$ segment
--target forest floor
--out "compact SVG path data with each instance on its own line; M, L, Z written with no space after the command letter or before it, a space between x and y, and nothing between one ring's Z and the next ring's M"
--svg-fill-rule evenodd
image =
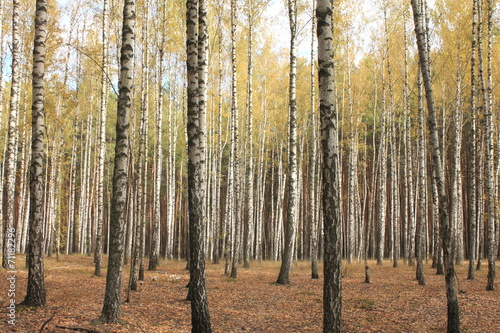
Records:
M156 272L146 271L144 283L139 286L139 291L131 293L131 301L122 305L122 325L91 326L90 322L100 316L105 286L105 277L93 277L93 258L85 256L61 256L58 262L55 258L45 258L47 306L41 309L17 307L15 326L8 325L6 309L8 298L7 272L0 269L0 332L39 332L43 324L55 314L52 320L46 324L44 332L73 332L60 327L86 328L88 332L190 332L190 304L185 300L187 293L188 272L185 268L185 262L163 261ZM320 332L322 328L322 279L310 280L310 262L299 262L293 265L290 285L284 286L275 284L279 269L279 262L253 262L251 269L239 268L237 279L231 279L223 275L224 265L206 264L208 296L213 332ZM443 276L437 276L429 263L425 265L426 286L419 286L414 277L414 268L401 263L398 268L392 268L392 264L387 260L383 266L370 262L372 284L364 284L364 264L343 265L343 332L446 332L446 302ZM460 293L459 298L462 332L500 332L500 299L498 290L485 292L487 265L477 272L475 281L467 281L467 263L457 268ZM16 302L22 301L26 290L27 273L20 262L16 275ZM126 266L123 282L125 289L128 282L128 266ZM123 300L127 297L124 291Z

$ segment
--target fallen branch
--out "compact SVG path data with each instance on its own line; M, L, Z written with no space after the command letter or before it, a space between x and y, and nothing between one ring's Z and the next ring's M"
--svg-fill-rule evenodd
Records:
M39 333L42 333L45 328L45 327L55 316L57 312L53 312L55 313L47 320L43 323L39 331Z
M140 328L143 333L147 333L146 332L137 322L137 326Z

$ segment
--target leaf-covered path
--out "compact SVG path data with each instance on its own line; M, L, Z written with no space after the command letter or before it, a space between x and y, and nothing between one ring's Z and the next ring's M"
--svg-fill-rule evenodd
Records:
M55 313L54 318L45 326L45 332L72 332L59 327L82 327L100 332L190 332L189 304L185 299L187 292L188 273L185 269L185 262L161 262L157 272L146 271L146 279L137 292L131 292L131 302L123 304L123 324L119 326L91 326L90 321L97 318L101 310L106 277L93 277L93 258L84 256L62 256L58 262L55 258L46 258L47 307L40 309L17 309L16 325L12 327L6 323L7 287L7 271L0 270L0 332L38 332L44 323ZM236 281L223 276L223 265L207 264L207 287L213 330L217 332L320 332L322 323L322 280L311 280L309 262L300 262L292 265L291 286L274 285L280 263L254 262L251 269L241 268ZM376 266L371 264L371 285L364 284L364 266L360 264L343 265L343 323L345 332L445 332L446 305L443 276L435 276L428 263L425 267L427 286L418 286L413 269L402 264L394 270L388 262L383 266ZM464 332L500 332L500 304L499 291L485 292L487 267L477 273L475 281L467 281L467 265L458 266L458 275L460 294L461 323ZM26 287L27 272L20 267L16 276L16 301L22 300ZM23 264L18 259L18 268Z

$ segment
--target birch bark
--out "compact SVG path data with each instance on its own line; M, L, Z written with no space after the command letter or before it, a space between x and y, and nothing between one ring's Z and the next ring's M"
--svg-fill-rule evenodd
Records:
M107 71L108 69L108 35L107 35L109 27L108 20L108 5L107 0L104 0L103 2L102 25L103 23L102 34L103 49L102 56L101 91L101 113L99 139L98 162L98 173L97 180L98 184L97 195L97 219L96 242L94 257L95 268L94 275L97 276L102 276L102 261L103 239L104 204L104 171L106 147L106 123L107 115L108 93Z
M113 193L111 201L110 230L110 238L108 268L106 279L106 288L103 307L100 320L106 323L117 323L120 317L121 303L121 288L124 252L125 212L125 207L127 191L127 185L129 181L129 160L130 156L129 145L129 137L130 115L133 79L134 36L135 22L135 0L124 0L123 13L122 38L120 69L119 92L117 110L115 157L113 180Z
M439 197L440 227L440 232L443 249L444 264L446 272L445 278L447 299L448 315L447 332L460 332L460 326L458 300L456 285L456 278L453 257L451 251L451 231L447 203L447 197L444 184L444 176L442 168L439 146L439 140L436 125L436 117L430 73L428 63L428 46L425 39L425 33L423 25L422 12L419 0L411 0L414 17L415 31L419 57L419 66L421 69L426 95L428 111L428 126L430 134L430 141L432 149L433 168L435 175Z
M11 84L10 101L8 125L8 138L4 172L5 178L3 197L3 212L4 230L10 230L14 229L14 215L15 187L17 163L17 154L19 123L19 109L21 88L20 83L21 66L20 61L20 35L19 31L20 17L20 0L13 0L12 25L12 49ZM7 269L9 257L7 237L9 233L4 233L2 267Z
M342 328L341 313L342 306L341 287L341 222L339 201L340 185L338 156L339 158L337 112L335 107L334 92L334 64L332 36L332 9L330 0L318 0L316 12L317 21L319 81L320 93L321 141L323 150L322 187L323 219L324 227L324 282L323 305L324 309L323 332L341 332Z
M277 281L278 284L290 284L289 276L295 249L295 241L297 225L298 197L297 145L297 112L296 89L297 63L296 55L297 49L297 14L296 9L297 5L296 0L288 0L288 10L291 36L290 41L290 48L289 103L289 130L288 175L289 173L288 188L287 221L286 222L284 248L281 266Z
M30 171L30 215L29 238L27 255L28 267L28 278L27 293L25 298L22 303L27 306L44 306L46 303L46 298L44 281L43 242L43 217L44 165L45 161L44 150L45 134L44 85L45 63L45 46L47 34L47 0L36 0L35 27L35 36L33 54L33 78L32 85L33 95L32 112L32 151Z

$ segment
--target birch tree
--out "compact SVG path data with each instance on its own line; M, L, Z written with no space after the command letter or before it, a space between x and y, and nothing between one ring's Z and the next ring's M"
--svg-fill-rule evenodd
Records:
M426 209L425 194L426 196L426 181L425 183L426 173L425 163L426 159L425 138L424 113L423 97L422 74L420 68L418 71L418 120L418 172L418 217L417 221L416 244L415 250L417 262L416 273L416 278L420 286L421 285L425 285L425 280L423 272L423 258L424 254L423 249L424 245L423 240L425 228L424 227L426 219L425 213Z
M205 157L206 141L205 137L206 125L205 119L207 74L206 69L208 65L207 53L208 49L207 9L205 0L186 0L186 19L187 37L186 42L187 62L187 126L188 160L188 203L189 225L189 256L190 282L189 282L191 306L191 316L192 332L211 332L211 327L205 283L205 266L204 233L206 220L205 211Z
M469 261L468 280L474 280L477 237L477 208L476 193L477 189L476 184L476 68L477 28L478 13L477 12L478 0L473 0L472 15L471 51L470 61L471 63L471 73L470 77L471 97L470 101L471 105L470 124L470 133L471 139L469 145L469 152L470 156L469 161L469 199L468 223L469 227Z
M492 0L487 0L488 9L487 20L487 95L486 102L483 108L485 121L485 145L486 155L485 159L486 195L486 200L487 206L486 211L488 230L488 278L486 290L490 291L494 291L495 274L495 266L497 255L497 245L498 229L495 224L495 194L494 165L493 161L494 149L494 144L493 133L494 129L493 120L493 96L492 67L492 53L493 5Z
M236 45L236 35L237 5L236 0L231 0L231 20L231 109L231 135L231 148L228 181L228 197L229 203L226 218L228 225L228 237L230 240L230 245L228 249L230 251L231 267L230 278L236 278L239 258L239 249L240 245L239 238L239 228L240 222L237 218L240 208L240 203L238 200L238 196L240 184L236 179L238 176L239 170L238 155L239 151L238 146L239 135L238 130L238 109L237 88Z
M337 115L334 96L334 64L332 36L332 3L328 0L317 0L316 14L317 20L319 81L320 93L321 141L323 151L322 184L323 217L324 229L324 282L323 305L324 309L323 332L341 332L342 328L341 313L342 306L341 289L341 236L340 199L339 195L340 191L339 166L338 130Z
M376 258L377 260L377 265L382 265L384 256L385 242L387 199L387 120L386 91L385 72L386 52L383 51L382 87L382 104L381 129L379 155L380 162L379 175L379 184L378 186L380 195L378 200L379 204L377 220L378 222L377 231L378 237ZM386 21L386 13L384 9L384 18Z
M103 238L104 206L104 170L106 147L106 126L108 95L108 84L107 80L108 60L108 14L107 9L108 5L107 0L104 0L103 2L102 25L103 23L102 34L103 49L102 56L101 91L101 113L99 138L98 165L98 172L97 207L97 219L96 242L94 257L95 268L94 275L97 276L102 276L102 260Z
M247 190L246 192L248 216L245 231L244 268L250 268L249 260L251 255L251 251L254 238L254 163L253 140L253 59L253 23L254 19L253 12L253 0L249 0L247 9L248 27L248 64L247 73L248 77L247 88L247 94L248 126L247 130L248 140L248 163L246 175Z
M134 40L135 18L135 0L124 0L122 34L122 44L120 52L120 70L119 91L117 112L115 157L113 179L113 192L111 202L110 229L110 238L108 266L106 281L106 288L103 307L100 320L105 323L114 323L119 322L121 306L121 289L124 249L125 215L125 207L129 174L128 170L130 154L129 147L129 135L130 117L133 77Z
M27 294L22 304L29 306L44 306L46 303L46 299L44 279L43 226L43 203L45 160L44 152L45 134L44 85L45 63L47 28L47 0L36 0L35 25L35 36L33 54L33 65L32 94L33 98L32 109L32 133L30 177L30 207L29 230L29 240L27 253L28 269L28 279Z
M406 156L404 169L405 171L404 182L405 182L407 201L406 199L407 209L407 223L408 235L404 238L408 240L405 248L407 251L405 258L407 258L410 266L414 265L415 233L414 195L413 188L413 153L411 137L411 130L412 126L411 119L410 102L409 83L408 48L406 25L405 23L404 30L404 37L405 51L404 55L405 71L404 96L405 118L405 132L404 130L405 152Z
M4 172L5 178L3 196L3 212L4 230L10 230L14 228L14 215L15 187L17 163L17 157L19 122L19 109L21 88L20 83L21 66L20 61L20 47L21 39L19 30L20 0L13 0L12 17L12 46L11 50L12 54L10 104L9 109L7 150L6 152ZM2 268L8 268L8 246L7 238L8 234L4 232Z
M445 275L448 315L447 329L448 333L460 331L460 326L458 300L456 285L456 279L453 256L451 252L451 231L447 203L447 196L445 191L444 178L441 161L441 156L439 146L439 140L436 125L436 112L434 106L434 100L428 61L428 50L425 35L421 6L421 1L417 0L411 0L413 12L419 59L419 66L421 70L425 89L428 112L428 126L430 134L430 141L432 149L432 158L433 162L432 167L434 172L438 190L439 200L439 211L440 233L443 250L443 257L446 274Z
M463 224L462 201L462 181L461 158L462 126L462 112L461 89L462 83L461 74L458 72L456 82L457 87L456 89L455 106L453 115L455 131L454 140L453 163L453 175L451 209L451 220L456 233L456 262L459 266L463 260L464 253L463 248Z
M311 244L311 278L315 279L319 279L318 268L318 219L319 215L317 212L317 191L319 190L318 183L318 165L317 161L318 155L317 151L318 145L318 131L316 111L316 97L315 93L316 79L315 54L314 49L315 45L316 23L316 17L315 13L316 7L316 0L312 0L312 6L311 29L311 96L310 104L311 106L310 114L311 148L310 154L309 177L309 192L311 224L311 234L310 232Z
M163 32L162 34L158 52L158 67L157 88L156 123L156 142L155 147L156 165L154 177L154 217L153 232L151 246L151 255L149 263L149 270L155 270L159 263L160 241L160 233L161 205L160 201L161 183L163 156L161 147L162 135L162 123L163 101L163 86L162 82L163 78L164 42L165 38ZM164 19L162 16L161 22L162 32L165 28L163 24ZM144 38L145 42L147 39L146 34Z
M399 170L398 166L399 162L399 154L398 143L396 140L396 124L394 88L394 83L392 71L391 54L391 47L389 39L389 32L387 18L385 24L386 45L387 51L387 70L389 94L389 119L390 123L388 139L389 138L390 163L390 167L389 171L391 188L390 197L391 206L390 207L390 219L392 226L391 231L391 235L393 267L397 267L400 254L399 223L399 187L398 176Z
M297 112L296 89L297 63L296 55L297 49L297 4L296 0L288 0L288 10L291 36L290 39L290 60L289 93L289 134L288 169L289 167L287 218L285 232L285 238L283 256L279 276L278 274L277 284L290 284L289 276L294 255L298 204L298 182L297 159Z
M145 260L146 226L146 222L148 211L147 199L148 193L148 188L147 183L148 175L149 161L147 157L149 153L149 108L150 80L150 54L148 38L149 16L149 6L150 2L146 1L143 8L145 16L142 29L142 39L143 53L141 59L142 63L141 68L141 118L139 146L138 167L138 174L137 178L138 183L137 190L138 194L136 212L136 218L140 226L139 235L140 239L139 244L139 266L138 279L144 281Z

